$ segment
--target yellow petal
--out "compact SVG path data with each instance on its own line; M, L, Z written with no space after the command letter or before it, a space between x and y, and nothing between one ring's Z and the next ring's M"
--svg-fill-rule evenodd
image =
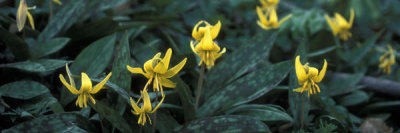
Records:
M306 81L308 77L307 76L304 68L300 61L300 56L297 56L295 60L295 65L296 75L298 79L298 83L301 84Z
M219 20L216 25L212 26L211 30L211 34L213 40L214 39L218 36L221 26L221 22Z
M35 30L34 21L32 16L27 10L26 12L27 16L31 26L33 30Z
M147 78L149 78L149 74L143 72L142 68L138 68L138 67L133 68L128 65L126 66L129 72L130 71L132 73L134 73L141 74Z
M150 126L152 124L151 120L148 114L146 114L146 115L149 120Z
M83 94L83 100L84 106L86 109L87 105L87 94Z
M293 16L291 15L293 14L290 14L284 17L284 18L279 21L278 26L279 26L284 22Z
M16 20L18 31L21 31L22 30L24 26L26 21L27 5L25 0L20 0L19 6L17 11Z
M172 52L171 48L169 48L166 53L163 59L162 60L162 61L167 68L169 67L170 60L171 58Z
M350 27L348 28L351 28L354 20L355 14L353 7L350 12L350 18L349 23Z
M92 83L90 79L86 73L81 73L82 79L82 81L80 90L81 94L83 91L90 91L90 90L92 87Z
M171 88L175 88L176 87L176 83L175 83L170 80L165 78L161 78L161 84L166 87Z
M60 74L59 73L59 78L60 80L67 88L72 94L79 94L79 91L75 88L71 86L71 85L67 83L64 77Z
M158 62L153 71L159 74L165 74L163 73L167 72L168 68L164 63L165 62Z
M192 41L191 40L190 45L192 50L195 54L199 54L198 53L195 49L194 46L194 42Z
M144 63L144 67L143 67L145 72L148 73L153 73L153 65L152 67L153 63L152 65L153 59L151 59L149 60Z
M130 96L130 101L131 105L134 110L134 112L131 112L137 115L138 114L143 111L141 111L141 110L131 97Z
M318 75L318 69L317 69L313 67L309 67L308 74L307 76L310 78L317 77Z
M82 108L83 108L83 95L79 95L78 97L79 101L78 104L79 102L79 107Z
M317 83L321 82L325 75L327 68L328 63L326 62L328 61L324 60L324 65L319 74L318 77L317 77L314 79L312 80Z
M336 24L334 23L328 15L325 15L325 18L332 31L333 35L335 35L336 37L337 33L338 33Z
M341 15L339 13L335 13L335 19L336 23L340 26L347 26L348 24L347 20Z
M167 71L167 72L162 75L161 76L161 77L166 78L170 78L177 74L183 67L185 64L187 60L187 58L186 58L183 60L178 64L172 68Z
M257 12L257 14L261 23L261 25L263 25L267 23L268 23L266 19L266 17L263 12L261 8L257 6L256 8Z
M70 83L73 88L77 88L76 87L74 80L71 76L72 75L69 69L68 64L66 64L66 70L69 80Z
M161 100L158 104L150 113L154 113L160 106L163 102L165 98L165 95L162 95L162 99Z
M147 91L146 87L142 92L142 94L141 94L143 98L143 108L144 110L142 111L146 112L150 112L152 109L152 107L149 96L147 92Z
M300 87L296 89L293 89L293 91L301 93L304 92L304 88L302 87Z
M96 102L94 98L90 95L88 95L88 96L93 104L96 104Z
M203 23L205 22L203 21L199 21L194 27L192 33L192 37L196 39L198 41L199 39L200 41L203 35L198 32L198 26Z
M62 3L58 0L54 0L52 1L58 4L58 5L62 5Z
M105 78L93 88L90 92L91 94L95 94L100 91L108 80L112 74L112 72L111 72L105 77L107 78Z
M278 19L277 14L275 9L274 9L270 11L269 18L269 23L278 23Z

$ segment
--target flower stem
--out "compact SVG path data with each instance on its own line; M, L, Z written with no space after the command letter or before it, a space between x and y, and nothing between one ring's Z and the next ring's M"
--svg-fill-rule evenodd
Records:
M304 119L305 105L305 98L303 97L305 97L302 93L301 97L302 97L301 112L301 117L300 120L301 118L300 124L301 122L301 128L303 131L304 127Z
M153 115L153 122L152 133L155 133L156 131L157 117L157 112L159 111L155 111ZM155 103L159 102L158 101L158 91L155 92L156 96L155 99ZM159 85L156 86L159 87ZM161 87L161 84L160 85Z
M205 64L202 64L201 67L200 76L198 80L197 89L196 98L195 111L197 110L201 94L201 91L204 79L205 68Z

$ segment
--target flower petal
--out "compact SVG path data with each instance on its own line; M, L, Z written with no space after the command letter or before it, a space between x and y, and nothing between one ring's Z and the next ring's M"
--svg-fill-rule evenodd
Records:
M295 60L295 65L296 75L298 79L298 83L301 84L306 81L308 77L307 76L304 68L300 61L300 56L297 56Z
M27 10L26 12L27 16L31 26L33 30L35 30L34 21L32 16Z
M144 110L142 111L146 112L150 112L152 109L152 107L149 96L147 92L147 91L146 87L142 92L142 94L141 94L143 98L143 106L144 108L143 107Z
M141 111L141 110L131 97L130 96L130 101L131 105L134 110L134 112L131 112L137 115L138 114L143 111Z
M328 15L325 15L325 19L328 24L330 27L332 31L333 35L335 35L336 36L338 32L338 27L336 25L331 19Z
M215 23L215 25L211 27L211 33L212 39L215 39L218 35L221 28L221 23L219 20L216 25Z
M79 91L82 93L84 91L90 91L92 87L92 83L90 79L86 73L81 73L82 83L81 82L81 87Z
M17 12L16 17L16 21L18 29L18 31L21 31L22 30L24 26L26 21L27 5L25 0L20 0L19 6Z
M79 91L75 88L71 86L71 85L67 83L65 79L62 75L63 74L59 74L59 78L60 80L67 88L72 94L79 94Z
M284 17L284 18L279 21L278 26L279 26L284 22L293 16L291 15L293 14L290 14Z
M163 59L162 60L162 61L167 69L169 66L170 61L172 53L172 52L171 48L169 48L166 53Z
M105 78L93 88L90 92L91 94L95 94L101 90L102 87L103 89L103 87L108 80L112 74L112 72L111 72L105 77L107 78Z
M183 60L178 64L177 65L170 69L165 73L161 75L160 76L164 78L170 78L177 74L183 67L185 64L187 60L187 58L186 58Z
M354 20L355 14L353 7L350 12L350 16L349 23L350 27L348 28L351 28Z
M96 104L96 102L94 98L90 95L88 95L88 96L93 104Z
M203 23L205 22L202 20L198 22L194 27L192 31L192 37L196 39L197 41L201 40L201 39L203 35L198 32L198 26Z
M162 95L162 99L161 100L155 108L150 112L148 113L154 113L160 106L163 102L165 98L165 95Z
M128 65L126 67L128 70L129 71L132 73L139 74L141 74L147 78L149 78L149 74L145 73L144 73L142 68L136 67L135 68L131 67Z
M66 64L66 70L69 80L70 83L73 88L77 88L76 87L74 80L71 76L72 75L69 69L68 64Z
M175 88L176 87L176 83L175 83L170 80L165 78L161 78L161 84L166 87L171 88Z
M314 80L313 78L314 82L318 83L321 82L325 75L327 69L327 65L328 65L326 60L324 60L324 65L318 76L318 78L317 76Z

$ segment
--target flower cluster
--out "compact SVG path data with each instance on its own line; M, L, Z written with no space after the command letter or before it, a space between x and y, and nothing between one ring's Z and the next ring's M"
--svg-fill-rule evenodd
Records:
M262 29L267 30L279 28L280 25L287 20L293 15L290 14L288 15L279 21L278 22L278 17L276 11L277 4L279 3L279 0L260 0L260 2L262 5L261 7L257 6L256 8L259 19L257 22L257 23Z
M215 64L215 60L217 60L222 54L226 52L226 50L224 47L221 52L221 50L217 43L216 43L212 40L217 37L221 27L221 23L220 21L215 25L214 26L205 21L199 21L195 26L192 32L192 35L195 40L195 42L191 41L190 44L192 51L196 54L201 58L201 60L199 64L200 65L204 62L208 69L211 69ZM202 24L204 24L204 26L198 27Z

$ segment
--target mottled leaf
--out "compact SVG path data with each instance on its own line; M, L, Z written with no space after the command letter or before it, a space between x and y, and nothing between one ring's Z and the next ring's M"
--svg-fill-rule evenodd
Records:
M88 76L92 78L96 77L101 73L103 72L106 67L107 67L112 57L114 51L114 47L116 39L116 35L114 34L109 36L108 36L98 40L94 42L87 47L76 57L74 62L70 67L71 73L75 75L81 74L79 73L85 72ZM74 97L73 96L66 88L65 88L61 90L61 102L64 106L65 105L72 101ZM76 80L77 82L80 80Z
M202 132L207 133L214 133L219 132L230 133L251 132L271 132L268 127L267 125L266 125L262 122L254 118L246 116L226 115L224 116L220 116L204 118L195 120L189 123L184 126L179 130L176 132L187 133L198 133Z
M115 110L111 108L107 105L104 103L100 101L96 101L96 104L91 104L91 107L100 115L106 119L114 126L120 130L120 131L125 133L129 133L133 132L129 125L128 124L122 116Z
M26 100L49 92L48 88L45 86L37 82L33 81L18 81L9 83L6 84L1 86L0 89L0 96L12 97L13 98Z
M9 32L5 29L2 27L0 27L0 43L5 44L11 51L17 60L24 60L29 58L30 54L29 48L26 42L22 39L17 36L16 35Z
M176 128L181 125L175 120L173 116L165 111L159 110L157 112L157 122L156 126L158 131L161 133L169 133L173 132L175 128Z
M49 55L58 51L64 47L69 41L71 39L67 38L56 38L52 39L43 43L35 44L34 45L32 48L32 57L35 58L41 58L41 57Z
M262 121L266 122L268 124L287 123L289 123L293 121L293 120L290 115L287 114L283 108L278 106L279 105L270 105L264 104L266 105L256 104L244 104L231 109L228 112L227 110L227 114L240 115L250 116Z
M327 85L328 87L329 88L325 90L327 95L331 96L335 96L351 92L357 90L361 88L361 86L357 86L357 85L359 82L364 76L364 74L358 73L354 74L351 74L350 76L342 78L337 78L335 77L331 78Z
M339 104L346 106L352 106L357 105L364 102L368 101L369 97L369 96L366 92L362 91L355 91L353 92L348 95L342 97L338 100Z
M226 56L224 60L217 62L216 66L214 67L208 72L206 74L207 79L204 86L202 93L202 97L207 98L214 94L217 89L222 87L230 81L234 80L247 72L252 68L256 66L256 64L268 59L269 52L277 36L277 32L273 31L265 31L257 33L250 41L234 51L229 55L225 54L221 56Z
M40 59L42 60L32 61L27 61L15 63L7 64L3 65L6 67L14 68L30 72L47 72L52 71L65 66L65 64L67 64L71 62L71 61L60 60L52 59Z
M66 3L68 4L62 4L64 5L60 6L62 9L58 11L45 27L41 33L38 38L39 41L45 41L51 39L64 29L68 28L79 19L79 17L83 12L85 8L86 3L85 5L86 0L72 0L68 2Z
M178 94L180 98L184 112L184 115L185 121L189 121L193 119L194 117L195 112L194 111L194 99L192 95L191 89L190 88L180 77L176 76L171 79L177 84L176 88L174 88L175 90Z
M228 85L217 92L205 101L203 105L196 111L198 117L202 117L214 114L218 112L218 111L222 111L230 108L233 106L238 105L249 102L263 95L279 84L286 76L292 67L292 62L287 61L268 66L265 66L261 69L244 76L244 77L237 80Z
M80 115L73 113L60 113L58 114L53 114L40 117L36 118L32 120L21 123L10 128L2 131L2 132L6 133L23 132L79 132L77 133L84 132L98 132L97 128L95 128L93 124L86 118Z

